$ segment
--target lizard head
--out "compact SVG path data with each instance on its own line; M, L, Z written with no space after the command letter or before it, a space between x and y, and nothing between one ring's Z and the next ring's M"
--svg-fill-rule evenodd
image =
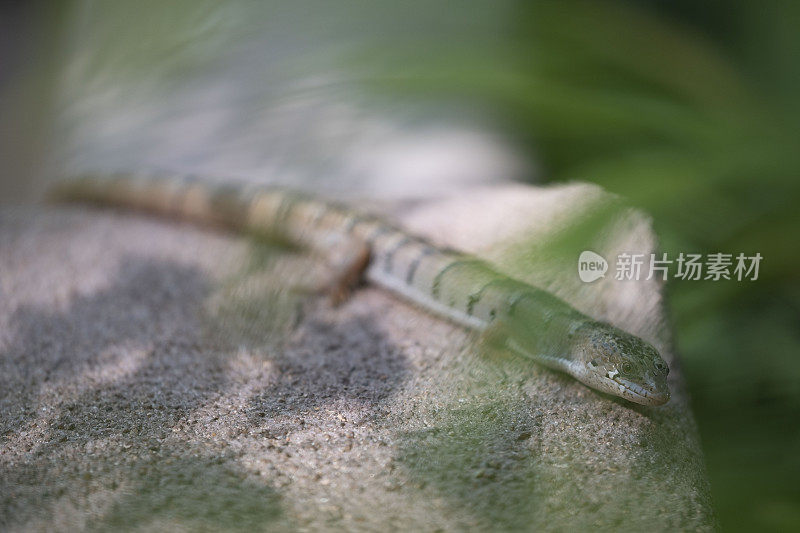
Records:
M605 323L592 321L583 323L573 330L571 346L575 377L586 384L598 390L621 397L640 404L649 405L662 405L669 400L670 394L666 381L669 369L666 363L653 346L639 338Z

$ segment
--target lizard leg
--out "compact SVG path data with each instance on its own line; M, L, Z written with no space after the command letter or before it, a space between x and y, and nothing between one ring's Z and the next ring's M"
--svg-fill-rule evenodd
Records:
M490 360L499 361L509 359L509 352L507 344L509 338L508 327L504 320L499 320L488 326L479 336L477 344L479 352Z
M334 306L342 303L348 298L351 291L361 280L370 258L370 249L368 244L362 240L352 237L335 236L327 239L318 249L325 254L326 272L320 285L321 291L329 296Z

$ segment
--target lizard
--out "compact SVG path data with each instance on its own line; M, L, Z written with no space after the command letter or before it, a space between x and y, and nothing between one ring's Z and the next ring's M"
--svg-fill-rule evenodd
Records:
M325 252L334 273L333 294L339 300L362 278L434 314L499 341L503 349L568 375L595 390L643 405L664 405L671 397L666 379L670 369L655 347L641 338L583 314L551 293L507 276L481 258L438 246L426 239L411 234L377 216L356 211L338 203L321 200L309 195L272 186L247 183L214 181L190 176L150 176L130 174L84 175L55 181L49 190L48 198L60 201L77 201L144 210L200 223L220 225L230 229L277 236L289 242Z

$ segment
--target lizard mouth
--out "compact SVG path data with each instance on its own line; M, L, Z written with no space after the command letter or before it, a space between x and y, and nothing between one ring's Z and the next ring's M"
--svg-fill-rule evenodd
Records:
M613 376L613 381L623 389L627 398L637 403L648 405L664 405L670 398L670 394L668 390L661 391L648 388L628 380L619 376Z

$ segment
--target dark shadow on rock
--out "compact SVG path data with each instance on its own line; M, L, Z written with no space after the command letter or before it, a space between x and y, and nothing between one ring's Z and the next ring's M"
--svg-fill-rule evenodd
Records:
M251 417L262 418L272 412L294 413L308 410L338 400L353 400L367 407L377 415L381 405L387 401L408 375L407 364L399 349L386 341L382 334L369 317L355 317L342 322L332 323L312 316L302 326L289 346L293 357L280 356L275 362L279 370L279 381L253 398L251 402Z
M462 514L462 524L468 528L500 530L528 530L542 512L537 504L537 477L535 457L530 448L530 441L540 421L530 417L520 400L505 398L501 400L449 410L434 427L402 435L398 461L416 484L422 487L432 487Z
M441 497L459 517L459 528L502 531L530 530L541 521L539 457L539 436L541 432L542 416L531 410L530 400L522 386L538 368L519 358L477 341L470 350L470 358L456 371L445 375L446 382L438 384L444 390L459 391L445 404L424 415L425 429L402 433L398 437L398 452L395 458L412 485Z
M244 351L275 364L277 380L251 399L248 415L254 424L261 424L272 414L291 415L304 412L338 400L356 401L377 417L382 415L381 407L392 395L409 374L408 363L399 348L391 344L369 314L348 311L343 307L334 309L325 294L310 292L303 287L316 272L308 268L313 259L270 242L260 240L251 242L250 260L243 270L225 281L207 321L209 340L225 352Z
M288 350L263 350L274 338L239 337L233 331L211 343L208 334L209 319L206 302L216 288L199 270L179 264L126 257L113 285L87 296L77 296L63 312L25 307L13 314L14 342L2 356L2 431L6 441L16 440L16 458L0 462L0 528L58 519L53 514L67 502L88 522L83 525L103 529L160 523L181 524L193 530L246 529L286 526L277 492L268 486L269 480L242 469L226 447L215 456L203 443L178 443L172 429L197 424L191 413L221 397L234 385L229 374L231 359L244 347L260 357L274 359L276 380L252 398L246 416L248 427L262 426L273 415L296 413L340 399L355 399L373 411L392 394L406 371L397 349L388 345L366 316L339 325L313 316L287 344ZM39 398L47 386L69 391L64 400L48 398L55 417L44 422L39 438L26 437L23 430L39 423ZM295 325L286 323L287 328L263 329L265 337L288 335ZM130 372L106 375L103 369L118 369L129 357ZM101 510L92 510L92 498L109 501Z
M208 283L198 270L170 263L161 263L128 257L123 259L121 269L112 286L89 295L76 296L63 312L24 306L11 317L12 344L0 357L0 410L3 414L0 427L0 433L6 435L20 428L36 415L36 399L46 386L68 382L91 370L117 363L131 350L148 350L147 362L142 372L179 379L175 367L187 362L170 357L171 353L194 351L197 311L208 288ZM80 387L90 389L92 383L82 383Z
M252 474L235 467L223 458L206 455L200 449L169 446L158 448L150 441L149 446L127 446L123 449L92 452L91 464L53 464L61 461L57 454L37 457L34 462L0 469L4 487L0 523L3 528L33 523L33 529L55 530L129 530L154 527L158 529L185 528L194 531L249 531L267 529L288 529L279 493ZM53 508L65 505L80 509L77 518L57 515ZM43 520L45 525L36 525L36 519Z
M65 519L52 516L55 507L67 504L79 509L85 524L48 523L55 528L135 526L156 520L187 525L192 529L248 530L280 518L279 498L272 489L220 456L214 456L198 445L176 446L171 429L201 405L225 392L226 355L202 347L200 312L210 284L199 270L177 264L127 257L114 284L89 296L79 296L62 312L24 308L14 314L15 342L2 356L3 426L6 441L21 440L28 452L0 464L0 528L24 524L31 520ZM55 407L59 414L45 425L44 440L26 442L23 427L36 422L38 396L47 383L57 383L71 393ZM140 354L130 374L103 376L102 367L115 367L137 350ZM92 499L107 497L110 505L103 513L92 508Z
M90 528L104 531L126 529L133 525L153 525L160 528L178 525L194 531L259 531L281 525L282 511L278 494L272 488L248 478L247 473L222 465L217 458L186 458L184 450L173 450L174 455L151 465L142 463L128 482L136 489L125 491L104 514L90 522Z
M701 458L683 405L653 408L605 397L588 390L579 390L580 397L562 399L563 387L578 388L573 379L541 368L527 366L518 360L481 354L462 377L452 373L441 389L458 388L458 396L424 415L426 429L401 434L397 462L414 485L444 500L466 529L509 531L658 530L681 530L713 523L713 517L700 515L710 509ZM532 378L539 382L533 389L524 383ZM538 396L529 396L528 391L536 391Z

